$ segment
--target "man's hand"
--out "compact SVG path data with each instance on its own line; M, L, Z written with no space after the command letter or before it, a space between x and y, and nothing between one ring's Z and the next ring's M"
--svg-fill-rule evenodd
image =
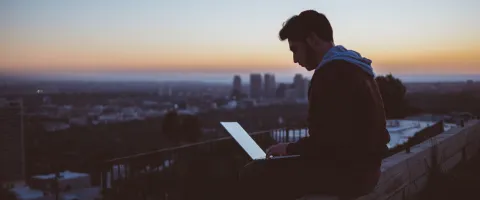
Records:
M271 156L283 156L287 155L287 149L288 143L281 143L274 145L268 148L266 152L268 159Z

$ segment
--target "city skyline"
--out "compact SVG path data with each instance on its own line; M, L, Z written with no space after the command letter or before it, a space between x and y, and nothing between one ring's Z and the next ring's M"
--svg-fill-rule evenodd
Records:
M478 1L409 1L395 2L373 1L366 2L350 1L321 2L311 1L280 2L276 1L238 1L234 2L214 1L144 1L140 2L112 1L85 1L71 2L46 0L48 1L0 1L0 45L0 72L31 75L46 74L98 75L117 73L122 76L134 73L212 73L225 74L259 72L267 72L291 74L297 73L308 74L294 64L286 42L280 42L277 37L278 30L286 19L306 9L314 9L326 14L332 23L336 43L358 51L373 61L373 67L378 74L421 75L457 75L480 74L480 40L477 36L480 32L480 18L476 10L480 5Z

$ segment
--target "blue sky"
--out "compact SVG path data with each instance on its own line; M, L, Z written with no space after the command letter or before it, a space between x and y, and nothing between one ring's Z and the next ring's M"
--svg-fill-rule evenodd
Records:
M445 0L406 0L402 1L358 0L315 1L311 0L265 0L261 1L249 0L236 1L220 0L177 0L173 1L151 0L134 1L92 0L75 1L57 0L0 0L0 70L6 71L38 73L43 72L89 72L172 70L216 70L232 72L239 69L268 71L299 72L291 60L291 55L285 43L279 42L277 35L282 23L289 17L306 9L314 9L327 15L333 25L336 43L358 51L373 60L377 71L383 73L423 74L433 72L441 74L458 73L466 74L471 73L480 74L478 66L480 62L480 13L480 1L468 0L449 1Z

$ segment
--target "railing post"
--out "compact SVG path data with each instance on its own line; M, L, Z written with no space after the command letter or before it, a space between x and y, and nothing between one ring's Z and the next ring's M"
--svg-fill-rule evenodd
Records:
M102 163L101 168L101 182L102 188L103 190L107 189L107 172L106 168L107 169L104 163Z
M290 128L287 126L285 130L286 131L285 138L285 142L290 142L290 138L289 135L290 137L289 131L290 133Z
M444 120L440 120L440 123L439 121L441 128L440 126L441 130L441 132L442 134L445 130L445 121Z
M410 149L412 145L413 142L410 141L415 137L412 137L412 138L408 140L405 144L406 144L406 148L405 149L407 154L410 153L411 153L411 149Z

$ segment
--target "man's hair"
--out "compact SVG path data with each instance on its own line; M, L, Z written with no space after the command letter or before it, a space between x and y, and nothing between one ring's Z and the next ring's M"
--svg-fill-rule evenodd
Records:
M328 42L333 42L333 31L331 25L329 21L324 14L319 13L314 10L307 10L302 12L298 15L295 15L289 19L284 23L282 28L279 32L279 37L282 42L287 39L295 41L304 40L312 33L316 34L319 38Z

